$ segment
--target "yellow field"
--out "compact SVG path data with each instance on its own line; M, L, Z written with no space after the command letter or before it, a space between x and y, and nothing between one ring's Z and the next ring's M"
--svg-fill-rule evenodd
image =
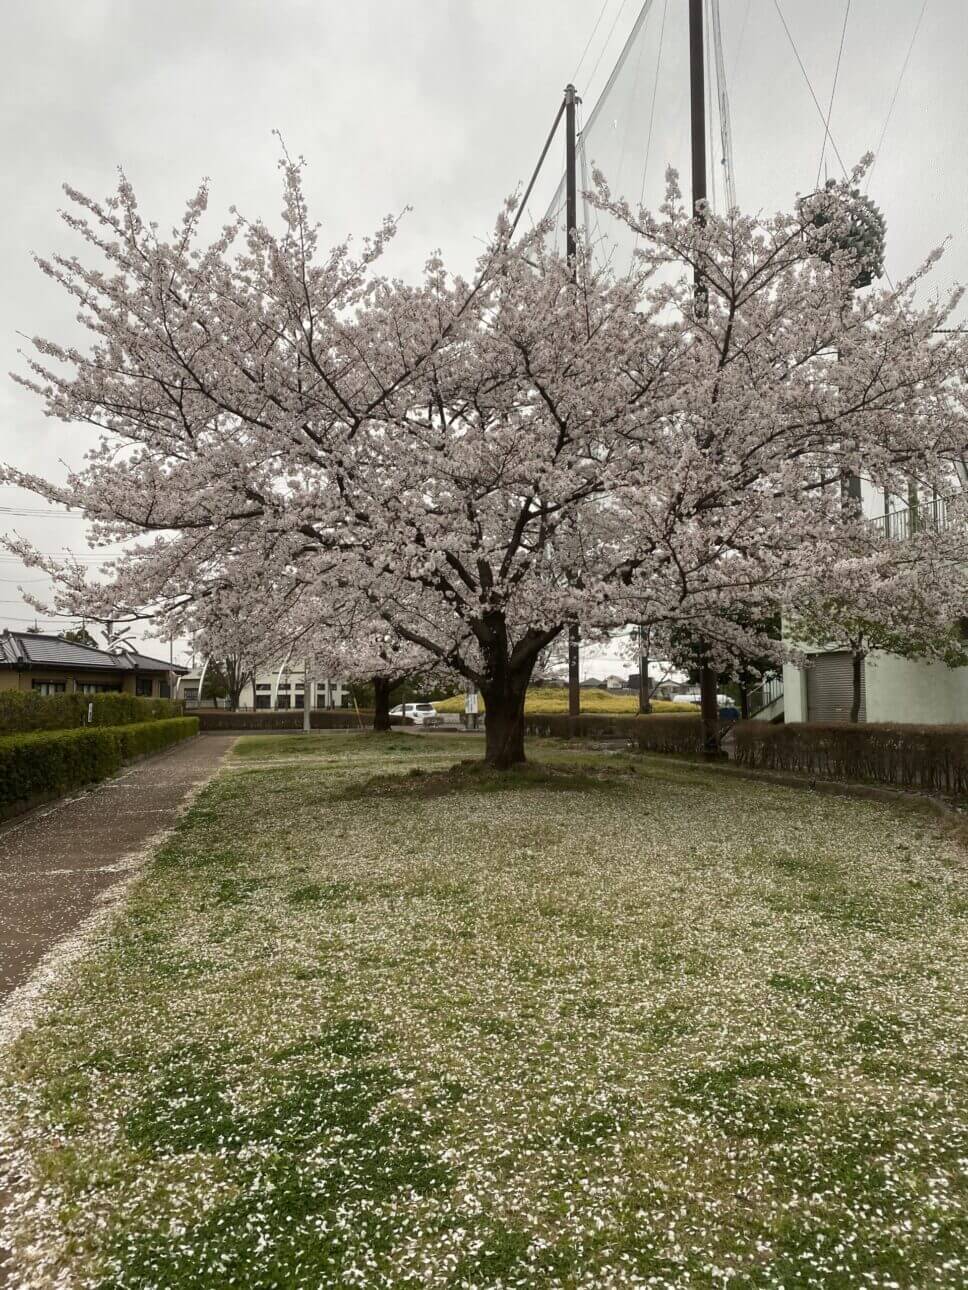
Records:
M581 694L581 712L591 714L635 715L638 711L638 700L636 695L616 694L600 689L582 689ZM531 714L567 713L568 705L567 687L531 687L528 691L525 711ZM677 714L696 713L699 709L695 705L659 700L652 700L652 712ZM464 711L464 694L457 694L447 699L434 701L435 708L441 713L459 713ZM484 710L483 696L479 696L480 711Z

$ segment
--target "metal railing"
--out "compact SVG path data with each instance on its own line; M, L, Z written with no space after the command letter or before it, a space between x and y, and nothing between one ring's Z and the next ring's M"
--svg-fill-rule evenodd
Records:
M938 532L947 529L950 523L948 502L944 497L938 496L925 501L870 518L869 524L890 541L903 541L909 539L918 532L931 531Z
M753 718L783 697L784 689L782 676L774 675L764 679L762 683L749 693L749 708L750 718Z

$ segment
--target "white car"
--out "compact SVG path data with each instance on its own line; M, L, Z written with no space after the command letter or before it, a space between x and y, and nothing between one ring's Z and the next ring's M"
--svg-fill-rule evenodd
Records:
M443 720L431 703L407 703L391 708L390 713L391 718L403 719L405 724L412 724L420 726L443 726Z

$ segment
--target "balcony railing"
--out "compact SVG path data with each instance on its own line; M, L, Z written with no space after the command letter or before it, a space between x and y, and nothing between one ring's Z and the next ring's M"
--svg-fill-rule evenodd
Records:
M766 709L783 696L784 688L782 676L776 675L764 679L762 683L749 693L749 709L750 717L753 718Z
M902 541L910 539L914 533L929 531L942 531L950 526L948 501L943 497L939 496L910 506L873 517L869 521L870 525L889 540Z

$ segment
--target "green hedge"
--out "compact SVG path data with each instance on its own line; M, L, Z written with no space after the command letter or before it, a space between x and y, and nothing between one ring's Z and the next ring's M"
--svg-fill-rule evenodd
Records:
M198 733L198 719L191 716L118 726L23 733L0 737L0 817L11 815L35 802L52 798L110 776L118 771L124 762L145 754L158 751Z
M117 693L95 694L91 695L80 693L43 695L35 691L0 691L0 735L46 730L61 730L87 726L88 707L93 704L93 726L105 727L173 718L182 715L183 703L165 699L152 699Z
M207 732L249 730L301 730L303 726L303 709L282 710L213 711L207 710L199 712L200 729ZM359 714L352 710L338 709L311 710L310 716L312 729L355 729L372 727L373 711L360 710Z
M585 714L574 718L558 714L525 714L525 730L527 735L605 739L624 738L635 744L640 750L680 754L701 755L703 748L701 718L692 714L674 715L650 714L620 716Z
M856 725L807 723L774 724L751 721L734 726L736 762L752 768L790 772L836 780L866 782L933 792L956 797L968 797L968 725L860 724Z

